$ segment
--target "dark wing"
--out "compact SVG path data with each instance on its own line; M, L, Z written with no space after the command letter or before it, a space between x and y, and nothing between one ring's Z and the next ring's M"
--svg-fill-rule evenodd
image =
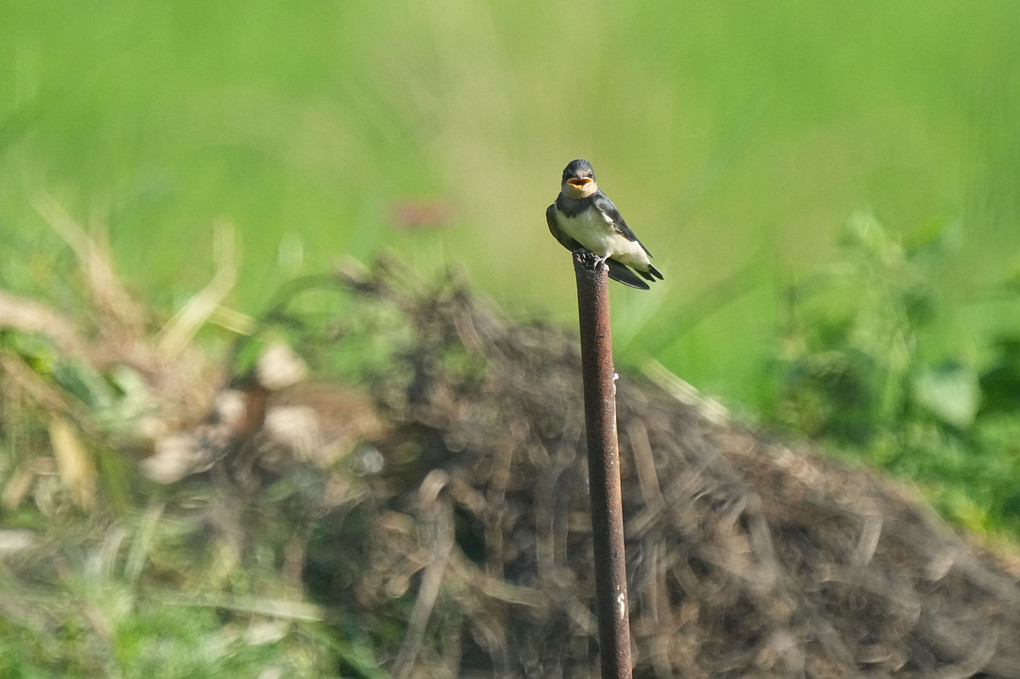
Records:
M664 278L662 273L653 265L649 264L649 270L646 272L638 272L646 279L652 281L656 279L663 280Z
M626 286L638 289L649 290L649 285L639 278L637 274L627 266L620 263L610 258L606 263L609 269L608 276L612 279Z
M560 230L556 216L556 208L554 203L547 208L546 215L548 227L550 232L559 243L572 252L584 247L575 240Z
M606 261L609 270L608 274L610 278L622 284L632 288L648 290L649 286L628 267L611 259ZM581 244L561 231L557 223L555 205L550 205L546 212L547 222L550 232L559 243L572 252L580 251L587 251Z
M611 219L615 229L628 240L638 243L650 257L651 254L626 223L620 212L612 201L600 190L593 195L593 206Z

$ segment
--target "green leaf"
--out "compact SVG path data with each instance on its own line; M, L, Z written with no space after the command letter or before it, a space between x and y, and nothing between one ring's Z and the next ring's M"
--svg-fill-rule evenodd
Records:
M915 401L944 422L964 430L973 423L980 401L980 389L976 372L958 364L950 363L936 369L923 371L913 382L913 394Z

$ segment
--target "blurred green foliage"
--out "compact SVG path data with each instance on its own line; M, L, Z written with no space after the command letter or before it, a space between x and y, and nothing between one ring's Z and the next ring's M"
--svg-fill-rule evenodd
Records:
M573 287L567 256L546 233L543 216L565 162L580 155L593 161L603 185L651 250L668 280L648 296L616 289L615 320L622 360L636 365L649 352L695 385L758 409L774 397L759 377L782 312L777 293L788 280L812 276L834 255L833 244L848 214L870 208L889 228L906 233L945 223L956 225L959 250L935 283L949 290L1001 281L1017 263L1020 83L1014 31L1020 12L1016 3L934 2L922 8L874 1L846 6L789 0L757 6L589 2L582 7L544 3L373 3L360 0L274 7L238 2L97 2L76 6L47 1L3 4L0 53L0 285L61 297L53 273L65 270L69 259L34 205L41 191L52 195L79 223L106 228L120 270L147 299L179 305L213 274L213 223L231 223L240 237L242 270L230 305L258 312L279 284L297 274L323 271L344 254L367 260L383 249L397 250L425 272L453 263L515 313L573 323ZM972 317L950 340L968 344L989 333L990 319Z
M844 243L845 254L829 272L789 289L785 326L774 367L778 396L766 411L770 421L829 444L854 459L863 458L920 483L944 513L975 531L1020 535L1020 331L1013 330L990 341L984 357L972 352L933 353L929 347L945 352L939 326L946 321L936 283L950 256L944 233L931 233L929 239L906 246L870 214L858 213L849 222ZM1020 306L1020 291L1002 285L1001 295L984 301L989 314L1006 314Z
M214 224L229 224L241 244L241 269L228 305L249 313L265 313L279 287L301 275L323 273L344 255L364 260L395 250L424 275L454 265L514 315L573 325L574 293L568 256L547 234L543 217L566 161L585 156L667 277L648 294L614 288L614 338L620 362L635 367L652 357L703 390L786 427L918 480L945 512L974 529L1020 532L1020 304L1020 67L1016 39L1020 5L1014 2L844 3L561 3L517 2L382 3L359 0L265 6L239 1L0 2L0 287L46 299L71 312L82 303L74 258L41 206L49 197L108 245L128 285L155 308L178 308L215 273ZM161 605L119 574L84 581L85 566L72 562L64 581L70 593L28 592L11 601L53 614L0 629L0 675L150 675L156 665L164 676L249 676L257 665L316 669L304 639L252 645L227 638L209 608ZM61 362L49 349L5 336L9 351L113 418L133 404L131 375L97 376ZM163 664L177 647L229 650L206 667ZM26 430L7 441L10 449L38 440L42 433ZM371 365L371 345L337 360ZM99 618L110 626L102 637L82 633ZM34 635L59 620L64 636ZM337 336L365 329L336 327Z
M352 667L364 667L358 676L379 676L364 648L353 648L330 633L320 619L322 614L314 605L302 603L280 576L276 563L246 558L243 567L236 563L238 556L203 523L200 512L210 498L189 497L192 520L161 516L161 505L153 503L144 514L112 521L96 515L90 523L51 517L44 539L38 536L32 549L6 556L0 571L0 589L5 601L5 614L0 620L0 677L169 677L334 676L341 657Z

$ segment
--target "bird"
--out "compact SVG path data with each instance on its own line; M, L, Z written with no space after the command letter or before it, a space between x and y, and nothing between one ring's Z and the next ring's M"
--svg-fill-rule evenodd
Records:
M572 252L592 253L595 269L604 262L608 268L609 278L633 288L649 290L648 281L662 280L664 275L650 262L651 254L629 227L615 205L598 186L591 163L583 159L574 159L563 170L559 195L554 203L547 208L546 215L549 230L559 243Z

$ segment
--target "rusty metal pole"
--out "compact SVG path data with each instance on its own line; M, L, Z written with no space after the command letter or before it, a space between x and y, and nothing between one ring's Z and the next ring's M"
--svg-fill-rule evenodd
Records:
M623 679L632 677L632 669L621 487L616 415L616 378L612 355L607 269L604 263L594 270L576 253L573 258L577 283L583 384L588 455L590 498L593 533L595 576L602 679Z

